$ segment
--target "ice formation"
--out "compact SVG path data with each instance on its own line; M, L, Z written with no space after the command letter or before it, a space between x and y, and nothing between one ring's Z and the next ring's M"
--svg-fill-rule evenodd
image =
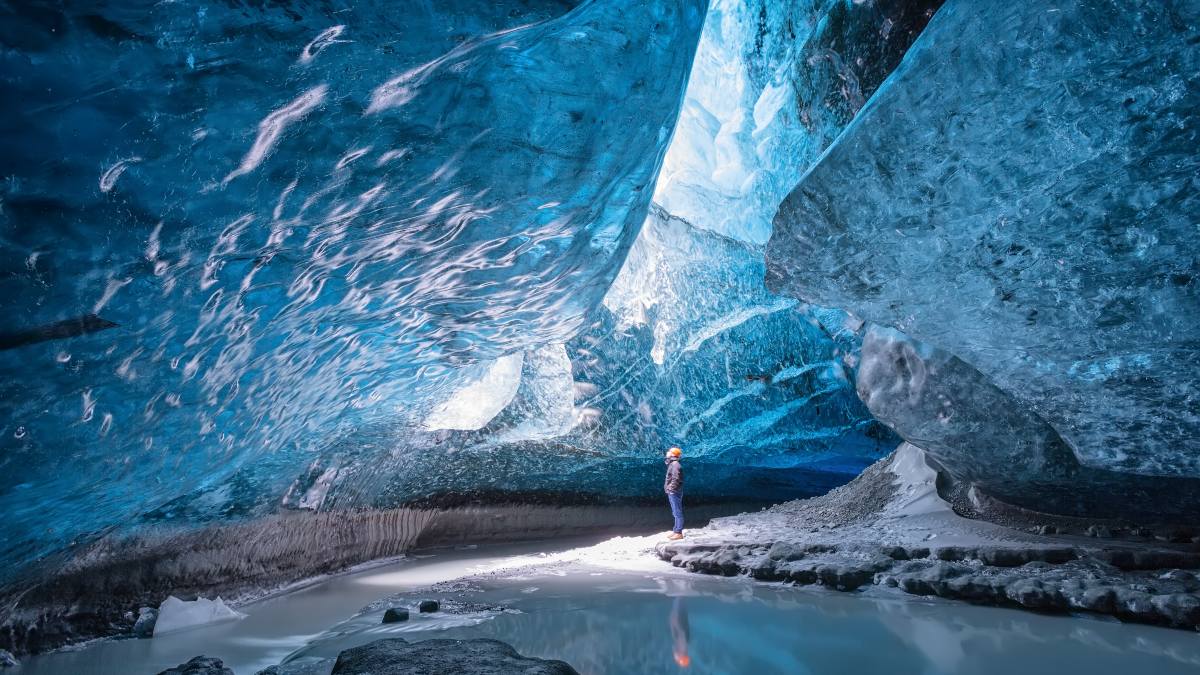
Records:
M4 473L13 478L0 495L7 517L5 561L26 564L195 492L230 516L219 495L240 494L236 511L279 500L276 472L295 474L360 431L380 424L375 444L400 429L480 427L505 406L518 376L520 352L566 341L577 333L610 285L640 227L683 94L706 7L704 0L569 3L549 1L501 3L454 2L408 8L359 2L351 9L161 4L146 12L132 6L5 9L0 83L6 100L22 102L4 112L3 306L10 325L0 357Z
M1074 516L1146 522L1169 521L1188 523L1200 507L1200 481L1194 478L1146 476L1083 465L1055 429L1012 396L998 388L979 371L945 351L917 341L895 330L872 325L865 332L856 382L859 395L875 417L924 450L951 479L964 486L980 487L988 496L1033 510Z
M14 12L1 65L6 98L24 103L4 113L16 135L4 157L4 300L12 325L0 354L4 401L2 465L13 481L0 495L11 572L102 535L263 517L278 512L394 507L448 495L564 492L598 500L653 496L655 457L665 444L684 443L702 471L693 488L714 498L776 498L816 493L847 479L895 441L859 403L852 387L857 339L838 310L821 310L765 291L763 245L777 202L896 64L938 3L748 2L691 0L477 3L465 0L405 11L360 2L350 11L158 5L153 12L60 10ZM52 171L43 157L64 157Z
M1195 357L1200 334L1196 231L1200 95L1195 76L1200 57L1196 36L1200 10L1194 2L949 2L937 14L897 70L781 206L768 252L771 289L842 309L872 322L894 327L963 361L1053 429L1084 465L1132 474L1200 477L1200 374Z
M205 625L244 618L245 615L228 607L220 597L211 600L201 597L191 601L185 601L170 595L159 607L157 620L153 632L156 636Z

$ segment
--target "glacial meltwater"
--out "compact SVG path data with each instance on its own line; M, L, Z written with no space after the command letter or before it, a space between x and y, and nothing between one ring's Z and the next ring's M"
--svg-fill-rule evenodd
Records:
M892 595L879 589L856 594L693 575L654 560L606 560L590 565L585 556L540 543L443 552L337 577L242 608L247 618L146 640L115 640L28 659L19 675L152 675L201 653L221 657L236 675L252 675L274 663L311 664L313 673L327 674L340 651L379 639L490 638L506 641L524 655L565 660L583 675L661 673L986 674L1087 672L1091 675L1143 673L1195 673L1200 667L1200 634L1071 616L1053 616ZM383 625L383 606L408 607L413 613L409 622ZM438 613L417 613L417 601L428 598L442 600ZM453 582L461 574L477 575Z

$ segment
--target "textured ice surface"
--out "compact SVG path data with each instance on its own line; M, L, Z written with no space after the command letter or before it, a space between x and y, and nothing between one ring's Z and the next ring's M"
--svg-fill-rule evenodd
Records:
M0 93L22 104L5 110L1 230L1 302L11 325L0 333L1 497L11 569L102 533L236 521L293 509L324 511L495 498L605 500L658 497L661 448L684 444L697 497L779 499L818 493L849 478L896 440L869 416L852 389L858 344L851 317L766 292L762 246L780 199L880 85L939 2L733 1L670 0L569 3L540 0L482 3L459 0L443 3L302 3L257 7L168 3L142 8L3 10Z
M871 421L853 393L858 323L843 312L816 308L769 294L763 286L764 253L745 229L727 232L708 222L698 226L657 206L652 208L619 276L581 334L562 345L551 344L523 351L520 382L506 407L494 416L479 405L463 407L458 425L447 422L438 433L399 431L384 425L358 430L344 443L333 443L308 469L264 459L238 473L228 487L201 491L155 512L153 518L172 521L268 507L264 494L320 495L320 509L361 505L390 506L412 499L441 498L454 490L484 497L506 491L566 491L588 501L613 496L657 496L660 449L669 444L684 444L693 470L688 484L701 495L743 498L771 498L820 492L855 472L893 443L889 433ZM833 63L831 56L845 52L843 75L858 83L856 91L873 92L928 15L929 7L913 14L911 5L832 3L820 5L716 3L706 20L697 62L714 58L764 86L757 60L768 51L782 63L799 47L786 26L808 26L803 53L820 53L817 64ZM788 136L804 147L760 177L811 161L857 109L841 76L795 80L807 107L798 113L823 123ZM665 154L680 169L709 154L714 138L684 131L691 122L683 120ZM690 79L685 107L695 113L701 99L723 104L711 79L722 71L709 69ZM680 189L694 196L706 191L715 204L723 199L717 186L675 182L675 188L656 190L656 200ZM503 385L472 389L479 404L508 400L514 383L504 378ZM758 198L740 208L747 222L768 217L777 204ZM462 369L456 381L474 383L490 366L484 362ZM739 135L739 152L754 152L752 136ZM751 115L757 91L738 102ZM291 487L271 483L295 480Z
M938 12L898 69L782 205L768 249L770 288L811 302L841 307L869 321L894 326L961 359L1050 425L1085 465L1127 472L1200 476L1200 371L1197 366L1200 301L1196 276L1200 111L1200 41L1200 5L1194 2L950 1Z
M571 338L607 290L643 220L682 96L706 5L703 0L572 3L515 0L507 3L305 3L248 7L185 3L90 8L21 5L4 9L0 79L5 107L0 262L6 332L0 357L5 528L7 555L18 561L39 557L78 535L121 521L191 490L230 493L229 476L262 456L298 468L364 424L421 424L441 402L474 399L454 369ZM491 411L482 407L458 426L482 425Z
M244 618L245 615L228 607L220 597L212 600L201 597L193 601L186 601L170 596L160 604L158 618L154 627L154 635L161 635L199 626Z
M470 366L459 371L458 379L446 400L438 404L425 420L425 427L432 430L445 429L458 429L469 430L481 428L509 404L515 395L520 382L523 363L523 353L518 352Z

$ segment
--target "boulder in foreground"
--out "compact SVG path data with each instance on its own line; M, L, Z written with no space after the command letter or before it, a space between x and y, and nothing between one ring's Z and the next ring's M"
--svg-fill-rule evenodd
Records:
M412 643L400 638L378 640L340 653L331 675L428 675L446 673L470 673L478 675L578 675L577 671L564 662L522 656L506 643L489 639L456 640L436 639Z
M235 675L230 668L225 667L221 659L203 656L197 656L185 663L160 672L158 675Z
M385 611L382 621L383 624L401 622L409 620L409 612L407 609L397 608L390 608Z

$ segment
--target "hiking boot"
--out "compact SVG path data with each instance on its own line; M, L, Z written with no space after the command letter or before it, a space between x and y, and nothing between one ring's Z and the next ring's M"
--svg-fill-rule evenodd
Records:
M672 532L666 539L673 540L679 540L684 538L683 534L679 532Z

